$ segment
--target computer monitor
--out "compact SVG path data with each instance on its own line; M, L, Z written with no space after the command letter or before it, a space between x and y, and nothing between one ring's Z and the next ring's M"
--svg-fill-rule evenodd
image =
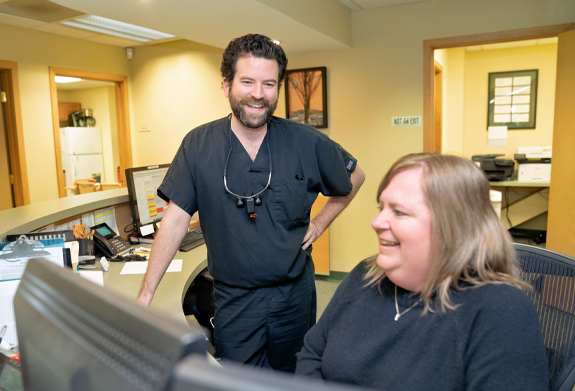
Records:
M161 184L169 168L169 164L163 164L131 168L126 170L126 178L133 223L137 232L142 235L146 235L156 230L156 223L160 221L169 205L157 195L157 189ZM140 228L150 225L154 225L149 230L142 232Z
M24 386L26 390L60 391L69 390L95 391L166 390L170 385L175 364L185 356L196 353L206 358L206 339L200 328L193 329L184 322L179 322L138 304L123 296L90 282L72 271L53 264L43 259L34 259L29 261L14 298L14 308Z
M292 374L282 373L264 369L255 369L231 363L226 363L221 366L214 365L197 356L189 356L176 365L174 380L169 390L174 391L294 391L365 391L366 389L355 386L304 378L297 378Z

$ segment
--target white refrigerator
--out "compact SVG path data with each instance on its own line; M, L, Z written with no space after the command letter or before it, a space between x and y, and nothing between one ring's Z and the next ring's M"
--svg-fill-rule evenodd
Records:
M101 174L100 182L105 182L102 148L101 132L99 128L95 127L67 127L60 129L61 152L63 169L65 174L65 182L66 186L74 186L74 181L78 179L92 178L92 174ZM67 190L67 196L71 195L71 191Z

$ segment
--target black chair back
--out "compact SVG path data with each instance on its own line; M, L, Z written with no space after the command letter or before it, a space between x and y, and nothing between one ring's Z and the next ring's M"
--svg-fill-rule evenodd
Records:
M515 244L518 256L522 280L533 286L533 290L527 292L538 312L549 365L550 390L557 391L568 391L575 390L575 258L537 247L520 244Z

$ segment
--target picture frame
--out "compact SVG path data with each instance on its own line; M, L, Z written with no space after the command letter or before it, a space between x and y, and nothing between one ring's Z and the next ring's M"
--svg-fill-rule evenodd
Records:
M307 123L319 129L320 128L328 128L327 103L326 67L316 67L314 68L294 69L286 72L285 89L286 111L286 118L302 123Z
M489 73L488 98L488 127L493 126L507 126L508 130L519 129L534 129L536 125L537 91L538 79L538 69L527 70Z

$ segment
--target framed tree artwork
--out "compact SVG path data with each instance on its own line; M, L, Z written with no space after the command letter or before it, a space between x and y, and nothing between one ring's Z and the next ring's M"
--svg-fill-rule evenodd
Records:
M534 129L536 124L536 113L538 70L523 70L519 71L489 73L488 106L488 126L507 126L508 130L517 129Z
M302 69L290 70L286 72L285 92L286 96L286 117L297 122L309 124L317 128L327 128L328 124L327 107L326 67L317 67Z

